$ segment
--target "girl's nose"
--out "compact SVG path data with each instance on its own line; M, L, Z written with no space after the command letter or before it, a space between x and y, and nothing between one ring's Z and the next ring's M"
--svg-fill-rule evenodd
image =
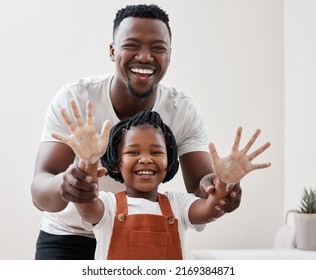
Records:
M141 157L138 161L138 163L144 164L148 164L153 163L153 160L151 158L147 157Z

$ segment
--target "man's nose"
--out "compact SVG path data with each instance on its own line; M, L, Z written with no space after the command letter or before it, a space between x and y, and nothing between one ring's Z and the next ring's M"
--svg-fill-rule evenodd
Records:
M153 57L149 49L145 48L141 48L135 57L136 60L143 63L150 62L153 60Z

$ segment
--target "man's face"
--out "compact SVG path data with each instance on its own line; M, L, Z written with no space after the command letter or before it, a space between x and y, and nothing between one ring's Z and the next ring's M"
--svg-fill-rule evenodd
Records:
M143 98L151 94L154 89L155 91L158 84L164 76L167 70L170 61L171 45L170 35L166 26L162 21L144 18L140 18L128 17L123 20L120 25L114 36L114 42L110 47L110 51L111 59L116 63L116 70L118 77L118 81L124 84L135 97Z

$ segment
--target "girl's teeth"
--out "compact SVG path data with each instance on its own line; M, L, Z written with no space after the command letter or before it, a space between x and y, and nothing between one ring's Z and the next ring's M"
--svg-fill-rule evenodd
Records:
M141 175L152 175L155 173L152 171L139 171L138 174Z

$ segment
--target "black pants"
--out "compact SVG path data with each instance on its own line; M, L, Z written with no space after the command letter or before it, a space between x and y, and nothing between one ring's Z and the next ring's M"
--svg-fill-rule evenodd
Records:
M95 251L96 243L96 239L83 236L73 235L59 235L49 234L41 230L36 244L36 249L35 260L93 260Z

